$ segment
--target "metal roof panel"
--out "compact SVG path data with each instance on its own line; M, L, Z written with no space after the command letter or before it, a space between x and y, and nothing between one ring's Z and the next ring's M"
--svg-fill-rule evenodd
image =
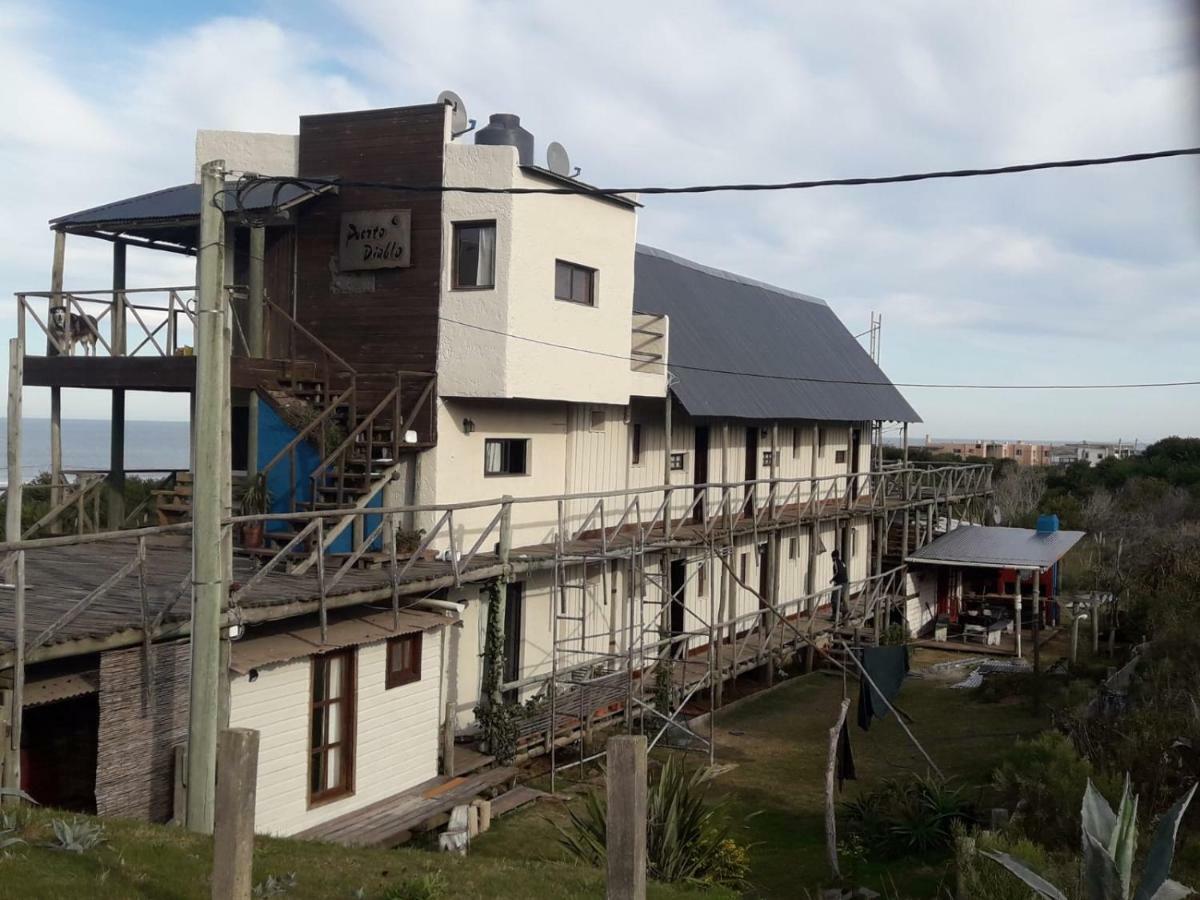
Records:
M990 526L961 525L908 556L906 561L918 563L953 564L991 568L1048 568L1065 555L1086 533L1081 531L1059 531L1043 534L1031 529Z
M668 363L676 396L691 416L762 420L781 419L921 421L918 415L823 300L706 266L639 244L636 251L634 308L637 312L668 315L670 323Z

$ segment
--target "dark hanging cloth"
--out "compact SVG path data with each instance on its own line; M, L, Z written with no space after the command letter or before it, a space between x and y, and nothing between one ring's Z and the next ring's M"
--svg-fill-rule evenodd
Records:
M908 649L905 645L877 647L865 647L858 651L863 668L882 694L889 702L897 695L904 678L909 670ZM860 682L860 688L857 711L858 725L864 730L869 730L872 717L882 718L888 714L888 707L864 677Z
M838 738L836 773L839 791L843 790L845 780L857 780L853 755L849 737L849 721L845 720L842 725Z

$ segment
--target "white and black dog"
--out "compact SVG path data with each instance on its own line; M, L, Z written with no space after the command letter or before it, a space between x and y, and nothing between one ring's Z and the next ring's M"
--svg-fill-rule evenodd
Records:
M52 340L60 347L65 347L67 355L73 355L74 346L78 343L83 346L85 356L95 355L98 336L98 323L95 317L86 314L81 315L71 312L65 307L53 307L50 312L50 331Z

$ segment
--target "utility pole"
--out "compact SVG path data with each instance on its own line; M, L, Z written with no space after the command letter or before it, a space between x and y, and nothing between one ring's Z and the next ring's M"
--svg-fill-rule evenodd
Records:
M214 824L217 742L220 698L220 613L228 594L221 539L224 449L222 421L224 370L224 215L214 204L218 191L223 188L224 160L205 163L201 170L201 210L197 275L198 312L196 330L197 361L195 394L196 470L193 503L193 594L188 754L187 828L195 832L212 833Z

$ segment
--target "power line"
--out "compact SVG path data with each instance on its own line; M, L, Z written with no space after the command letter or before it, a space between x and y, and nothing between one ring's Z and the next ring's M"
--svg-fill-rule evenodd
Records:
M1094 167L1200 155L1200 146L1102 157L1066 159L992 167L942 170L894 175L808 180L768 183L735 183L682 186L657 186L606 188L578 184L555 187L493 187L437 184L412 184L319 177L245 175L234 192L240 210L244 211L243 200L247 191L265 184L322 185L423 193L439 193L575 195L609 197L625 194L658 195L801 190L826 187L865 186L1013 174L1059 169Z
M688 365L669 361L668 366L673 369L792 382L934 389L992 390L1091 390L1156 388L1200 386L1200 380L1130 383L1084 384L990 384L897 382L886 380L860 380L784 375ZM521 335L441 316L440 321L479 331L543 346L623 361L654 365L653 360L569 345Z

